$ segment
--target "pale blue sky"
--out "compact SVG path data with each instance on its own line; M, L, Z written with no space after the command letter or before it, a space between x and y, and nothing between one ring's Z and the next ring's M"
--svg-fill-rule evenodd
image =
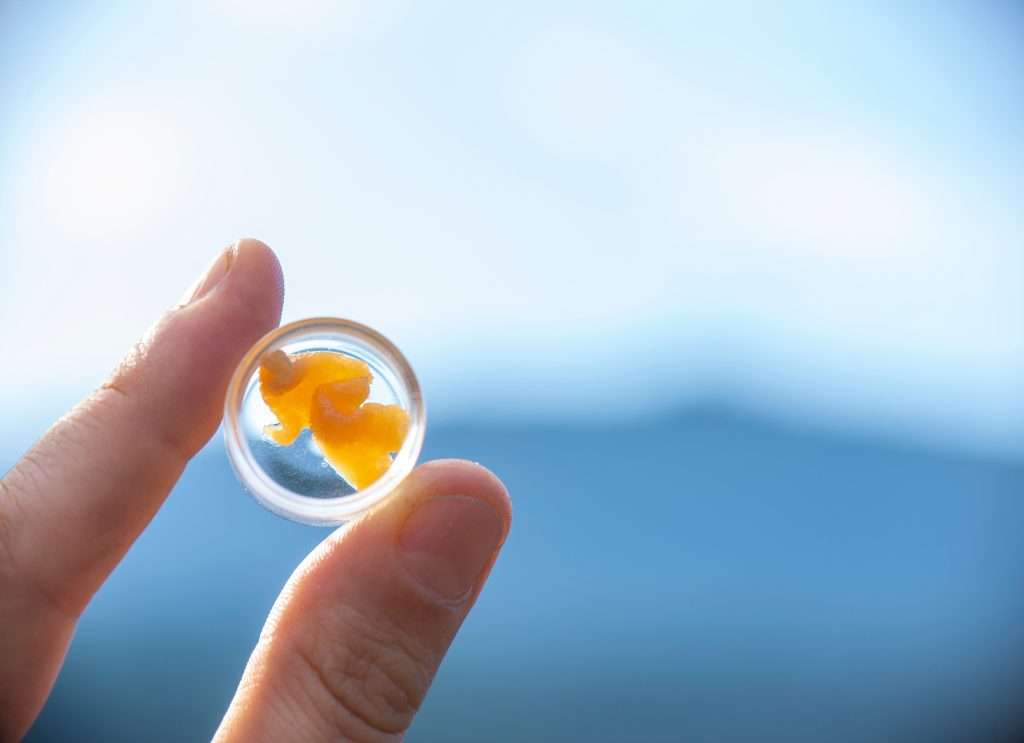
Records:
M424 378L432 414L616 418L711 395L786 416L1016 452L1024 451L1024 229L1020 181L1024 168L1024 14L1011 3L925 3L899 11L887 3L566 3L256 2L199 0L179 3L7 4L0 12L0 201L1 339L17 361L6 375L43 398L65 399L89 387L223 245L240 235L260 236L279 251L289 280L285 319L335 313L372 324L399 341ZM42 383L33 363L56 358L54 377ZM6 386L6 406L26 398L18 386Z

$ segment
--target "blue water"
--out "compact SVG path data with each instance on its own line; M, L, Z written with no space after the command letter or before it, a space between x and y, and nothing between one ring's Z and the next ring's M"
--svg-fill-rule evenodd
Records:
M788 428L733 411L708 408L644 423L617 426L493 425L434 426L427 435L426 456L464 456L490 465L510 486L515 509L513 532L488 586L457 640L410 735L409 741L884 741L1013 739L1024 688L1024 463L966 456L896 442ZM262 510L237 486L217 439L196 459L166 505L85 614L51 700L27 740L164 741L199 740L211 735L230 697L268 609L293 567L327 532L286 522Z

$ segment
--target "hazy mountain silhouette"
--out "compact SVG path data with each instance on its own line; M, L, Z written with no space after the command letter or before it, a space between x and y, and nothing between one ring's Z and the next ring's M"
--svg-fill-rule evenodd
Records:
M987 739L1010 734L1024 683L1024 464L778 425L728 409L705 408L629 425L445 425L429 430L425 457L458 456L478 460L498 472L510 486L516 510L512 535L489 586L457 641L409 741L683 741L782 740L873 741ZM269 606L292 569L326 531L292 524L263 511L236 485L218 439L196 459L161 513L89 608L52 697L28 740L180 741L208 738L225 709Z

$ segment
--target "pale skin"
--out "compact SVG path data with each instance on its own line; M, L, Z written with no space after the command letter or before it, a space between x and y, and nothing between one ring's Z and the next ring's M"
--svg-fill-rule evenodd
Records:
M247 348L279 322L283 292L282 271L272 251L257 240L242 240L222 253L180 304L166 314L124 360L111 379L50 428L0 482L0 743L23 737L45 702L67 650L77 621L93 595L161 506L188 462L217 429L228 379ZM299 565L276 601L214 740L223 743L238 741L400 741L404 736L450 643L476 599L507 534L511 517L508 495L498 478L477 464L449 459L419 466L388 501L350 527L333 532Z

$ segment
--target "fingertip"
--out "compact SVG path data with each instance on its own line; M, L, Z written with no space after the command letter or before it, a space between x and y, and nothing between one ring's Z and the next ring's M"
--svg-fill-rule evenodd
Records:
M459 459L440 459L425 463L417 467L401 487L411 502L427 498L452 495L474 498L485 502L494 509L502 523L502 540L507 534L511 524L512 513L511 500L507 487L497 475L481 464Z
M227 283L231 291L239 296L243 302L266 316L265 323L271 327L279 323L284 294L284 282L283 271L279 260L273 250L266 243L254 238L241 238L232 247L233 259Z
M499 478L482 466L463 460L438 460L417 467L387 501L355 523L332 534L296 570L274 608L217 739L252 739L252 731L265 731L266 739L280 739L282 730L295 731L297 718L279 713L303 703L304 739L398 739L410 724L449 645L482 589L508 531L511 512L507 490Z
M245 237L237 240L233 247L237 260L254 264L261 264L273 271L280 273L280 263L274 251L264 242L255 238Z

